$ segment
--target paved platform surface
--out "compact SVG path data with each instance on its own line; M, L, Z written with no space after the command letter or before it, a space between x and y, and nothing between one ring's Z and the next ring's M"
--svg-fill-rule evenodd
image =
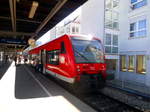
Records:
M0 79L1 79L7 70L11 63L12 62L3 63L5 62L0 61Z
M25 65L19 65L16 67L13 62L8 68L5 72L4 75L0 81L0 112L97 112L74 96L69 93L65 90L53 82L49 79L45 77L41 74L35 71L29 67Z

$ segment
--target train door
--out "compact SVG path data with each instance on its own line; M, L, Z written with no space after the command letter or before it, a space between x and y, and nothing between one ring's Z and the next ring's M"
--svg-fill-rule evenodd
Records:
M44 75L46 72L46 50L44 49L45 50L41 50L41 52L39 53L41 53L40 57L41 59L41 63L43 66L43 70L42 71Z

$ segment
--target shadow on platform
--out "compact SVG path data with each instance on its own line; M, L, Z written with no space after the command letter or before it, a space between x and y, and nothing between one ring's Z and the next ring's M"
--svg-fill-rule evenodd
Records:
M50 101L51 98L56 100L52 100L52 103L54 103L54 105L59 105L63 106L64 105L69 106L69 108L73 106L74 107L78 110L82 111L83 112L97 112L92 109L92 108L85 104L77 98L76 97L72 95L61 87L52 81L51 78L46 77L42 74L36 71L31 66L25 65L20 65L16 67L16 71L15 88L15 97L18 99L28 99L49 97L48 101ZM47 94L36 81L37 80L44 86L44 87L49 93L50 95ZM26 70L29 70L32 74L31 76L31 74ZM46 99L43 101L47 101ZM32 75L33 75L34 75L34 78L33 77ZM48 102L47 104L49 105ZM37 79L33 79L35 78ZM56 102L53 102L54 101Z
M29 73L25 70L23 69L25 68L21 67L25 65L17 65L16 68L16 72L15 87L15 97L18 99L25 99L34 98L49 97L43 90L40 86L38 83L37 85L37 83L31 75L29 75Z
M8 63L0 62L0 81L10 66L12 62L6 62Z

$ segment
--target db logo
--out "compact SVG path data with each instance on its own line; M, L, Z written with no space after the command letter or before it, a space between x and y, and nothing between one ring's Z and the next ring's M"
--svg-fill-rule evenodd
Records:
M90 67L90 70L95 70L95 67Z
M64 56L60 56L59 59L60 63L64 64L65 62L65 57Z

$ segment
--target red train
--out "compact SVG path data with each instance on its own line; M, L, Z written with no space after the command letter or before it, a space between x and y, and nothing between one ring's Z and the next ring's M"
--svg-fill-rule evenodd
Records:
M101 42L99 39L90 37L91 36L75 35L64 35L52 41L40 46L33 49L29 51L29 54L33 57L34 57L38 58L41 66L39 68L43 67L42 68L42 72L45 74L46 73L71 84L81 82L87 83L88 82L100 85L100 86L104 84L106 77L106 66L104 56L103 47Z

